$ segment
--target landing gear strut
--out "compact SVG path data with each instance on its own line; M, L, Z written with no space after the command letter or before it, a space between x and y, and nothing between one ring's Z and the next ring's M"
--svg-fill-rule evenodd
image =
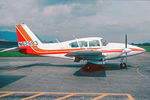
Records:
M125 69L127 66L125 62L124 63L124 58L121 58L120 68ZM127 61L126 60L126 62L127 62Z

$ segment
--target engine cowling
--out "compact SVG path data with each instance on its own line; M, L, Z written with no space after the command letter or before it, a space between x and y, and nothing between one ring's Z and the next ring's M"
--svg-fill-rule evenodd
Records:
M132 50L128 48L124 48L126 49L123 49L122 53L125 54L123 53L128 53L132 51Z

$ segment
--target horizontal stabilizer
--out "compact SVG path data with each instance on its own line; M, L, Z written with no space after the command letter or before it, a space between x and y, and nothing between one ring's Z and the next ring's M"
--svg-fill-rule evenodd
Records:
M21 50L17 47L15 47L11 48L5 49L1 51L0 52L5 52L9 51L10 52L18 51Z

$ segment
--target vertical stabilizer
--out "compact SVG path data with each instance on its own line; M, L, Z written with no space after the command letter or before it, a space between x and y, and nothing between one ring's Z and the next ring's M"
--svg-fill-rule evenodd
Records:
M33 33L27 26L28 25L22 24L19 25L16 25L16 31L18 42L19 50L20 48L19 52L26 54L31 54L38 55L37 50L36 52L34 48L37 47L42 44L40 41Z
M20 47L25 46L29 46L38 45L42 44L40 41L33 33L28 27L28 26L24 24L19 24L21 25L16 25L16 30L18 42L18 46Z

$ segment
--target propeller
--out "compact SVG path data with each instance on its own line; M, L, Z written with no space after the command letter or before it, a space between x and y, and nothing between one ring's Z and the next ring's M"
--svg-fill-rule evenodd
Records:
M125 36L125 49L127 49L127 33ZM126 64L127 62L127 52L125 52L126 58Z
M125 36L125 48L127 48L127 33Z
M125 57L124 57L126 60L127 63L127 53L131 52L132 50L128 48L127 37L127 33L125 36L125 47L122 52L122 55L125 54Z

